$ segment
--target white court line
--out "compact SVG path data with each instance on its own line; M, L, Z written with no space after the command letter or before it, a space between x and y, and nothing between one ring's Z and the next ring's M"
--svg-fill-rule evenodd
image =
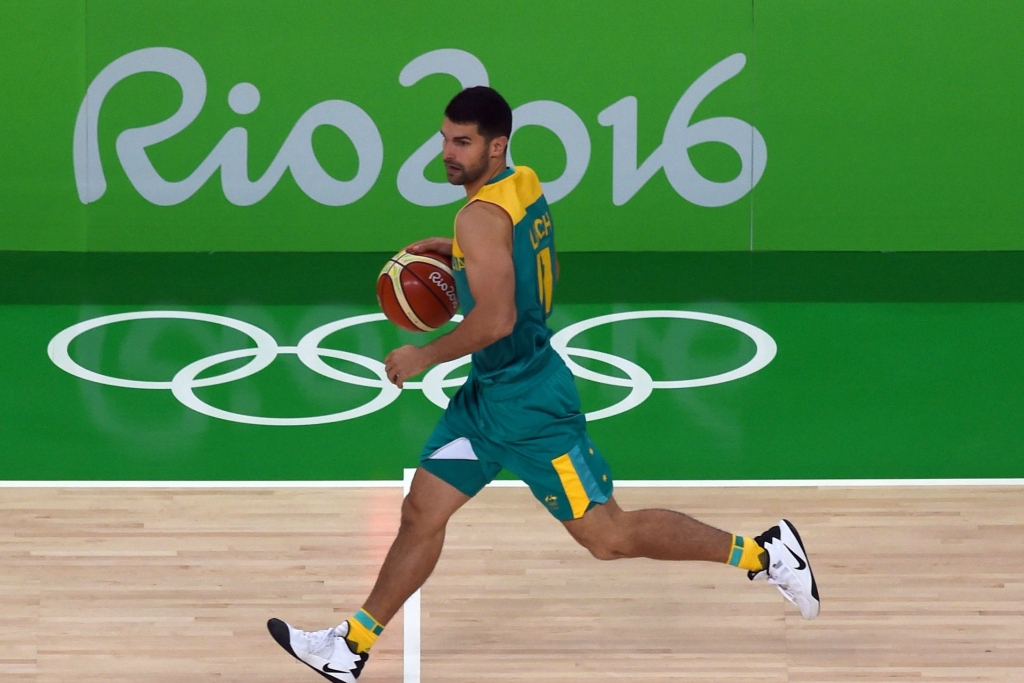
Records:
M219 488L232 489L297 488L401 488L403 484L402 480L300 481L262 481L258 480L248 481L188 480L184 481L172 480L163 481L129 480L68 480L52 481L40 480L34 481L0 480L0 488L147 488L202 489Z
M787 480L624 480L615 482L616 487L677 488L783 487L858 487L931 486L1024 486L1024 478L951 478L947 479L837 479L803 480L799 479Z
M869 479L709 480L619 480L614 482L616 487L677 488L819 487L968 486L1024 486L1024 478L950 478L946 479ZM106 480L102 481L80 480L0 480L0 488L149 488L194 489L339 488L404 488L405 480L359 480L281 481L136 481ZM487 486L498 488L526 486L524 482L516 480L495 480Z
M420 683L421 629L421 593L418 589L406 602L403 608L404 612L403 657L404 683ZM411 467L403 470L404 474L402 483L404 496L408 496L411 486L412 480L416 470Z

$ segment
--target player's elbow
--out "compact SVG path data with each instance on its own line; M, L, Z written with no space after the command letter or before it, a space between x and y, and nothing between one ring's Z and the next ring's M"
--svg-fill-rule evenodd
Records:
M511 334L516 322L516 309L513 301L508 305L498 305L478 306L472 313L477 315L476 322L478 333L478 341L485 346L493 343Z
M494 341L509 336L513 331L516 321L516 310L514 304L500 311L495 317L492 329L494 337Z
M495 331L498 340L510 335L514 328L516 321L516 313L514 307L512 310L505 313L499 318L495 326Z

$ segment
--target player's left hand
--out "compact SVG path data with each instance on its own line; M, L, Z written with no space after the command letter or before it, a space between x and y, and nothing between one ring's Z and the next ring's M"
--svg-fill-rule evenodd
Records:
M385 360L385 367L388 380L401 389L406 380L417 375L427 369L430 365L423 348L413 345L405 345L389 353Z

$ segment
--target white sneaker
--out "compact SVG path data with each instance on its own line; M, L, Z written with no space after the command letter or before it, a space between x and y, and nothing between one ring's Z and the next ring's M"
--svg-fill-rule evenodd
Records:
M346 639L349 626L347 621L337 627L313 632L303 632L278 619L272 617L267 624L268 629L274 640L293 656L328 679L337 683L355 683L370 654L355 652L355 646Z
M795 527L787 520L783 519L776 525L754 539L768 554L768 569L757 572L748 572L748 577L752 580L766 580L777 587L784 597L799 608L802 616L809 620L818 616L820 609L820 601L816 584L803 544Z

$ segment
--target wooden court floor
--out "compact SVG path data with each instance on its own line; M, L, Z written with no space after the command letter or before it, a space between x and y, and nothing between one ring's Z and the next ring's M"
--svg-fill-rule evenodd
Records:
M443 559L422 594L423 681L757 681L761 682L970 681L1024 682L1024 492L1019 487L618 489L623 507L656 506L683 510L718 526L752 535L784 516L798 523L818 577L824 605L819 619L805 623L771 586L749 583L741 571L720 565L592 560L523 489L488 489L453 518ZM75 683L130 681L196 683L202 681L295 682L323 680L281 652L265 632L265 620L274 615L310 629L337 623L361 604L397 527L400 489L171 490L162 489L0 489L0 680ZM402 673L402 623L398 617L380 639L361 681L399 683Z

